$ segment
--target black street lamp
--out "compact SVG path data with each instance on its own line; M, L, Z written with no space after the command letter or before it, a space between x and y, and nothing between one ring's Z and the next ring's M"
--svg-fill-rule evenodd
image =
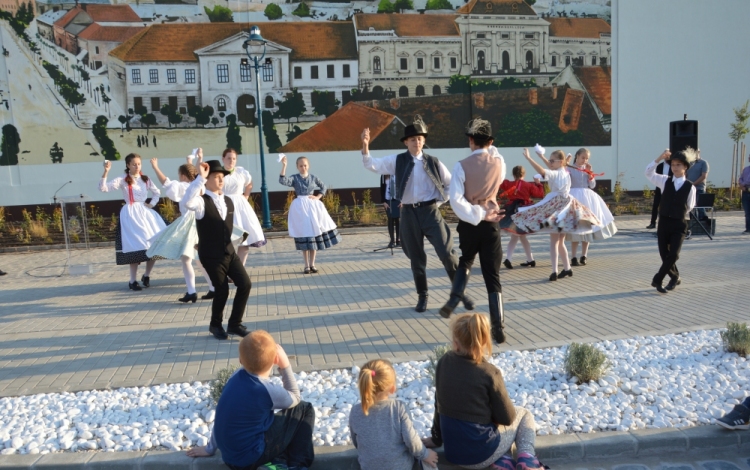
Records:
M250 30L248 39L243 43L243 47L249 59L242 59L242 64L251 66L255 69L256 97L257 122L259 137L259 145L262 181L261 192L263 218L262 225L263 229L270 229L272 226L270 216L270 209L268 193L266 182L263 135L261 107L260 104L260 86L259 88L261 62L265 56L267 40L262 37L258 26L252 26Z

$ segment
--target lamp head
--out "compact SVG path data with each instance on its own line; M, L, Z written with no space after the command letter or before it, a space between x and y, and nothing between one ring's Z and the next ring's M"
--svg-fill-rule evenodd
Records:
M250 33L248 38L245 43L250 46L263 46L268 42L261 36L260 29L256 24L250 28Z

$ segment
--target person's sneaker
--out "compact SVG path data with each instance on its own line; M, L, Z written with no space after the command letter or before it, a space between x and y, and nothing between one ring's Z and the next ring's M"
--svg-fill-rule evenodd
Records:
M493 463L490 467L491 470L516 470L516 463L511 455L505 454L500 459Z
M544 467L542 465L536 457L527 453L519 453L518 456L515 469L518 470L543 470Z
M717 419L717 424L727 429L736 430L745 430L750 429L750 408L738 403L731 412L722 417Z
M256 470L288 470L293 467L288 467L286 464L269 462L257 468L259 469Z

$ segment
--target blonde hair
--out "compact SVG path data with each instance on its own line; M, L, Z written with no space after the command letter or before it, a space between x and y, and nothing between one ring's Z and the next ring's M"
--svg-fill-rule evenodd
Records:
M301 156L296 159L295 166L297 166L301 160L307 160L309 165L309 160L308 158L304 156Z
M251 332L240 341L239 348L239 357L244 368L249 372L255 374L260 374L270 369L274 363L277 353L276 343L272 336L267 332L263 330L256 330Z
M390 389L396 382L395 371L390 361L383 359L378 359L367 362L360 371L358 381L358 387L360 392L361 404L364 414L368 415L369 410L374 404L376 395Z
M481 363L483 358L490 355L492 351L492 347L489 323L486 316L478 313L468 314L469 313L456 316L452 323L451 329L454 343L457 347L459 354L469 357L477 364Z
M550 156L549 161L556 160L565 161L566 157L565 153L561 150L556 150L552 152Z

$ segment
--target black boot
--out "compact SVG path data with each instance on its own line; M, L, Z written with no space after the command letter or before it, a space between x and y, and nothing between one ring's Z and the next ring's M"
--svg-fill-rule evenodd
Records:
M441 308L439 312L442 317L448 319L458 305L461 300L461 296L455 295L452 293L449 298L448 302Z
M458 268L451 279L452 282L451 297L455 295L459 296L459 300L463 302L464 307L468 310L474 310L475 306L475 302L465 294L466 286L468 283L469 275L470 273L468 269L462 269ZM449 312L447 317L441 311L441 314L446 318L451 315ZM450 299L446 306L447 307L452 301Z
M501 344L505 342L505 336L503 331L504 325L504 310L503 306L502 293L498 292L489 294L489 311L491 326L491 334L493 339L497 344Z
M418 302L415 308L415 311L420 312L425 312L427 308L428 291L427 280L426 275L421 277L415 277L415 283L417 291L419 298Z

